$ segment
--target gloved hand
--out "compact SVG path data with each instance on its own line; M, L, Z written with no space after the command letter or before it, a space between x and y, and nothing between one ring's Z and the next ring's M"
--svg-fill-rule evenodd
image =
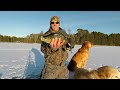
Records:
M74 40L70 38L68 38L68 42L67 47L70 47L71 49L74 48Z

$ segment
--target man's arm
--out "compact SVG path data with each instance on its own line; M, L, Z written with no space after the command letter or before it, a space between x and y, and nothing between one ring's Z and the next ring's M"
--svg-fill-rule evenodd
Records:
M74 40L71 38L69 36L65 31L66 30L60 30L60 31L65 38L65 40L66 38L68 42L65 46L64 44L63 47L66 51L66 49L72 50L70 49L74 48Z
M72 38L68 38L68 45L70 48L74 48L74 44L75 46L74 41Z
M46 49L48 46L48 44L44 42L42 42L41 45L41 53L42 51L45 55L46 53Z

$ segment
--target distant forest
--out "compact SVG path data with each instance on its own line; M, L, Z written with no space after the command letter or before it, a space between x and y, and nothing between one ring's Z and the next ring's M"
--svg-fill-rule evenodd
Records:
M95 32L97 31L90 32L87 30L81 29L77 29L77 33L76 34L72 34L70 28L68 31L69 37L73 38L76 44L81 45L85 40L89 40L90 41L95 45L100 45L115 46L120 46L120 33L112 33L108 35L109 34L105 34L101 32ZM13 37L9 36L6 36L0 35L0 42L11 42L26 43L41 43L41 39L40 39L43 34L43 31L37 34L32 34L28 35L25 37L19 37L11 36Z

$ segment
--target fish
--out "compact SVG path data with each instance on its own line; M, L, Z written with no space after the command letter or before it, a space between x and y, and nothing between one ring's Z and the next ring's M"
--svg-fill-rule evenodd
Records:
M65 48L66 46L66 50L71 51L71 48L74 48L70 45L72 44L69 44L69 40L68 39L63 37L62 35L54 34L55 35L50 35L46 37L45 36L41 36L41 41L45 42L49 44L50 44L53 38L55 39L57 37L58 38L62 38L60 39L65 40L64 45L66 45L62 47Z
M57 36L57 38L61 38L61 39L66 41L63 43L67 44L68 42L68 40L63 38L63 36L59 35L51 35L47 37L45 37L41 36L41 41L48 43L50 43L54 37L54 40Z

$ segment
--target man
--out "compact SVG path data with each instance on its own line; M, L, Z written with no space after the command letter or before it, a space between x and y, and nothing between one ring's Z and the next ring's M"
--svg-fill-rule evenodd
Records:
M45 37L49 37L54 36L54 37L51 41L50 43L47 43L43 41L41 44L41 50L44 54L45 60L45 65L42 72L41 77L41 79L68 79L69 77L69 72L66 65L65 66L65 61L68 57L68 49L70 50L74 47L74 43L72 39L70 38L69 37L65 31L61 28L60 27L60 21L58 17L57 16L53 16L50 21L50 27L48 31L42 36Z

